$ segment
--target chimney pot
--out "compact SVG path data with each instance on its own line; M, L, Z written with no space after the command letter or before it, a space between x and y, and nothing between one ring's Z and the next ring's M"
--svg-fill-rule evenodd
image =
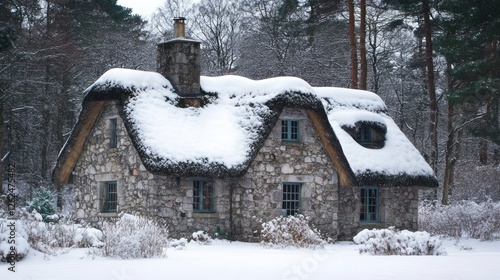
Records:
M186 18L182 17L177 17L173 19L175 20L174 21L175 37L178 38L184 38L185 36L185 22Z

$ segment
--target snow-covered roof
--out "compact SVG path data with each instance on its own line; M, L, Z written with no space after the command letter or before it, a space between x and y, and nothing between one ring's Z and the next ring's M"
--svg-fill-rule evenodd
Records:
M394 177L404 175L416 178L420 176L429 177L434 177L434 172L414 146L395 123L391 117L387 115L385 105L381 98L374 93L366 91L341 88L323 87L325 88L314 88L317 95L321 98L328 116L328 120L340 142L344 153L354 173L359 179L369 176L390 176ZM341 127L346 126L353 126L358 122L376 123L386 128L384 146L379 149L368 148L361 145Z
M112 68L87 89L85 100L121 99L125 124L145 166L152 172L165 174L209 176L241 176L276 123L283 106L293 106L316 111L326 124L326 130L332 131L328 143L341 143L334 149L339 150L337 158L348 160L341 166L350 166L350 172L365 184L378 177L377 183L389 183L379 178L395 178L406 177L406 185L412 184L407 179L416 178L415 186L425 178L423 185L434 185L435 178L431 169L416 149L387 114L384 102L376 95L370 92L337 88L313 88L306 82L296 77L280 77L256 81L239 76L201 77L200 83L203 94L203 103L201 107L180 106L180 98L168 80L158 73ZM385 146L380 149L362 148L341 126L351 126L360 121L367 121L387 127Z

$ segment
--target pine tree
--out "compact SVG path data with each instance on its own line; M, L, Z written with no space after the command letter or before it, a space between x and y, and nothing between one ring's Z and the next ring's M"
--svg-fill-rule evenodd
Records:
M488 139L500 145L499 116L500 62L498 54L498 44L500 40L500 2L495 0L473 1L443 1L439 8L444 15L441 19L440 25L444 31L437 41L437 50L443 55L451 66L449 74L453 82L453 88L448 94L449 102L462 105L467 118L480 117L480 124L472 126L472 131L476 136Z

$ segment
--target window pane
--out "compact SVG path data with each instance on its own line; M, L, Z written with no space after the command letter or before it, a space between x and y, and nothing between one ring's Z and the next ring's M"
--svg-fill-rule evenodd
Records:
M379 216L378 218L379 208L378 199L379 193L377 188L361 188L360 191L360 221L369 222L379 222Z
M110 119L110 128L111 132L110 139L110 146L111 148L115 148L117 147L118 139L118 133L117 120L115 117L114 119Z
M109 212L113 212L117 210L117 199L118 201L117 192L117 183L115 182L106 182L106 187L105 185L106 190L105 201L105 211Z
M286 120L282 120L282 128L281 132L282 132L281 136L284 140L288 139L288 122Z
M212 181L193 181L193 210L196 212L208 212L213 210L213 185Z
M200 197L200 190L199 181L193 181L193 209L195 210L199 210L200 208L200 202L201 204Z
M299 213L300 205L300 188L301 184L299 183L287 183L283 184L283 199L282 208L286 214L287 215L293 215Z
M282 127L281 128L281 134L282 140L289 141L298 141L299 139L299 121L297 120L282 120L281 123Z
M364 125L359 128L359 141L364 142L371 142L371 136L372 130L370 126Z
M291 129L290 138L292 140L298 140L298 121L290 121L291 125L290 131Z

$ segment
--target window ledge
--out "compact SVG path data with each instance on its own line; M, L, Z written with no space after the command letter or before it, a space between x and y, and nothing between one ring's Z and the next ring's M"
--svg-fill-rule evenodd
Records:
M218 218L219 216L217 212L211 211L213 212L194 212L192 213L192 217L194 218L198 217L199 218Z
M386 224L381 222L364 222L360 221L359 224L360 228L365 229L382 229L386 228Z
M118 212L102 212L98 214L99 217L103 217L107 218L114 217L118 217Z

